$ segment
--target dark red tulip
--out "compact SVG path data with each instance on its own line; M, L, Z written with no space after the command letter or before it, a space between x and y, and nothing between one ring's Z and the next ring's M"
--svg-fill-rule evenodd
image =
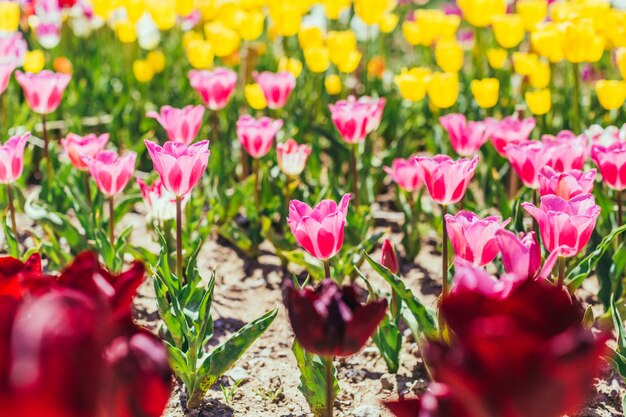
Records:
M381 264L395 274L397 274L399 270L399 265L397 257L394 249L388 239L386 239L383 244Z
M171 387L171 371L168 364L166 350L156 336L135 326L130 315L130 301L135 290L145 277L143 266L137 263L128 271L118 275L111 274L98 264L95 254L82 254L58 278L44 276L38 263L30 260L21 268L8 269L11 264L18 265L14 260L0 260L0 282L19 282L22 294L12 290L8 295L0 292L0 405L4 413L13 417L160 417L168 400ZM15 272L13 276L8 275L9 270Z
M308 287L298 290L288 283L285 297L285 301L291 323L296 339L306 351L326 357L349 356L360 350L374 332L386 314L387 300L382 298L366 304L360 302L363 297L363 290L356 286L352 285L341 287L330 279L325 279L316 289Z
M433 417L527 417L532 416L557 417L575 412L583 403L592 390L594 380L600 373L603 355L607 354L606 335L595 338L591 331L582 325L583 309L565 290L542 281L529 280L517 287L505 298L495 298L475 292L467 291L452 293L442 301L440 309L453 335L449 345L431 341L425 348L424 356L435 382L447 386L452 397L451 401L459 406L453 412L424 414ZM419 416L426 403L426 397L422 397L420 408L413 408L413 414L395 414L399 416ZM428 401L430 407L434 401L432 395ZM445 404L451 404L447 397Z

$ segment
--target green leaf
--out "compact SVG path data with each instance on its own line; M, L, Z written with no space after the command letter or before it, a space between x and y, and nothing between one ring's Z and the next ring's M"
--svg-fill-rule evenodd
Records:
M167 342L164 342L168 350L168 354L169 360L170 365L175 374L182 380L188 390L189 390L191 386L191 382L189 376L193 371L193 369L189 369L187 362L187 358L184 352Z
M398 371L400 362L400 353L402 346L402 334L395 323L390 320L389 316L385 316L385 317L372 337L373 340L380 352L387 366L390 373L395 373Z
M301 374L298 389L303 395L309 405L311 410L316 417L323 416L326 410L326 383L326 370L324 362L319 356L308 353L302 348L295 339L292 348L299 369ZM339 391L339 385L336 376L336 370L333 366L333 391L335 398Z
M278 309L275 308L245 326L207 356L198 371L200 383L196 385L196 390L200 390L204 393L213 385L215 381L229 369L246 351L269 327L277 315Z
M67 241L74 255L88 248L87 243L80 233L71 223L68 217L61 213L56 213L45 203L41 203L42 205L35 204L36 193L32 193L27 199L24 205L24 211L32 220L48 226Z
M10 256L14 258L19 259L19 254L20 250L18 241L16 237L13 233L11 226L9 224L9 216L5 216L2 222L5 239L8 247L8 252Z
M371 266L380 276L386 280L399 297L404 302L415 318L420 330L428 339L434 339L438 337L437 322L434 312L430 311L418 298L414 296L411 290L407 288L402 280L399 276L392 273L391 271L372 259L366 252L365 257Z

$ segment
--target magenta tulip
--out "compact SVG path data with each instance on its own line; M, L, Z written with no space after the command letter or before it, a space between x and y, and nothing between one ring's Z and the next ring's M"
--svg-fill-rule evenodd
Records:
M24 61L24 57L28 49L28 46L21 31L17 31L7 36L6 34L0 37L0 64L11 64L15 68L21 66Z
M217 68L213 71L203 70L193 70L189 72L190 85L200 94L206 106L212 110L221 110L227 105L234 91L237 81L237 74L232 70L225 68Z
M615 190L622 191L626 189L626 141L620 141L606 147L598 144L593 145L591 149L591 158L598 167L602 176L603 181L606 185Z
M537 221L540 229L543 244L549 252L560 251L562 256L567 257L575 256L588 242L595 227L596 220L600 212L600 207L595 204L593 194L581 194L569 200L565 200L557 195L548 195L541 197L541 202L539 208L530 203L522 203L522 207Z
M186 195L191 192L202 176L206 169L210 153L209 148L209 141L205 140L192 145L188 146L180 142L174 142L168 141L163 147L146 139L145 144L152 160L155 169L159 175L163 184L166 189L177 197L181 197Z
M548 165L558 172L563 172L575 169L582 170L587 158L587 138L583 135L577 136L571 132L567 131L561 131L557 136L549 135L542 135L542 142L546 147L546 151L550 153L551 158Z
M461 258L455 259L455 274L450 291L450 295L462 293L477 293L492 299L505 299L511 292L515 288L527 279L514 274L506 274L499 278L493 277L483 268L477 266Z
M94 157L84 156L83 161L87 166L90 173L94 179L100 191L108 197L115 196L125 188L133 174L135 169L136 153L131 151L127 152L120 157L115 151L108 150L104 150L97 153Z
M560 173L548 166L544 166L539 172L538 178L539 182L539 191L541 196L552 194L568 200L581 194L587 194L591 193L594 185L596 174L596 169L585 172L578 170L572 170Z
M533 279L537 277L540 271L542 261L541 254L541 249L536 239L534 231L526 234L521 233L519 238L512 232L503 229L496 232L496 240L502 256L502 264L506 273L512 275L525 279Z
M393 160L391 167L384 167L385 171L400 188L406 191L413 192L421 188L422 184L421 166L414 162L413 158L405 159L401 158L397 158Z
M499 252L499 248L496 239L496 233L504 228L510 221L510 219L503 221L497 216L490 216L485 218L481 218L472 212L462 210L455 215L445 214L445 220L447 229L450 240L456 256L469 262L477 266L483 266L489 263L496 257Z
M488 126L490 133L489 139L498 152L504 157L506 157L505 148L507 145L520 143L528 141L531 133L537 124L534 118L529 118L521 120L514 116L509 116L500 121L492 118L486 119L485 122Z
M508 145L504 149L505 154L511 165L526 187L533 189L538 189L539 185L538 174L541 169L549 163L551 156L543 143L535 141L526 142Z
M289 207L289 216L287 220L293 234L296 239L310 254L318 259L325 261L337 254L342 247L348 206L351 195L346 193L342 198L339 204L331 200L323 200L313 209L301 201L291 200Z
M412 160L421 167L421 172L422 180L429 192L432 199L437 203L445 206L456 203L462 199L473 176L478 162L477 156L472 159L464 158L456 161L446 155L437 155L431 158L423 157L416 157Z
M486 141L489 139L490 131L490 123L471 121L467 122L466 117L462 114L449 114L439 118L439 122L449 135L451 145L455 152L461 156L467 157L475 155Z
M8 86L9 81L12 74L15 69L15 65L8 63L4 64L0 64L0 95L2 95L6 90Z
M189 105L182 109L174 108L170 106L163 106L159 113L153 111L147 112L147 117L156 119L165 130L170 141L181 142L187 145L191 144L195 139L201 127L205 109L201 106L195 106Z
M89 134L85 136L80 136L70 132L65 138L61 140L61 144L70 159L71 163L78 169L82 171L88 170L87 164L83 161L83 157L89 157L93 158L97 153L103 150L109 139L109 134L107 133L99 135L93 134Z
M377 125L377 119L382 112L377 102L375 103L370 100L357 100L351 97L347 100L341 100L334 104L329 105L332 120L344 141L349 144L354 144L363 141L366 137Z
M46 70L34 74L26 72L16 71L15 76L24 91L25 96L29 106L33 112L43 115L47 115L56 110L60 103L65 90L71 79L70 75L62 73L56 73Z
M308 158L311 152L311 147L305 144L298 144L295 140L290 138L286 142L277 144L277 152L278 166L284 174L290 177L296 177L302 173L305 167Z
M371 116L368 121L367 129L368 133L375 131L380 125L382 121L383 114L386 103L386 98L377 98L369 96L363 96L358 99L358 102L364 103L370 106L371 112Z
M275 120L265 117L258 119L248 115L243 115L237 120L236 127L237 136L242 146L253 158L258 159L266 155L270 150L276 135L283 125L283 120Z
M254 78L261 88L265 97L269 109L279 109L284 107L296 85L296 79L292 73L285 71L274 73L266 71L254 74Z
M13 136L7 140L4 144L0 144L0 183L5 184L10 184L16 181L22 174L24 166L24 148L30 136L30 131L19 136Z

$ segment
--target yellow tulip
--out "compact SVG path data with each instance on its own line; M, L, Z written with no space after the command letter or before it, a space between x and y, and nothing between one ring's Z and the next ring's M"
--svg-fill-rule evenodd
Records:
M582 22L569 23L565 25L563 33L563 48L566 60L573 63L591 62L591 63L599 61L604 51L605 44L605 40L601 35L597 34L592 25L588 21Z
M191 30L184 33L182 43L184 48L186 49L190 43L191 42L197 40L203 40L203 36L199 33L195 31Z
M125 5L126 10L128 19L132 22L136 22L142 17L146 10L146 0L128 0Z
M383 15L378 23L380 31L383 33L391 33L396 27L399 21L399 15L392 13L387 13Z
M302 71L303 67L302 62L295 58L281 57L278 64L278 70L282 72L283 71L287 71L293 74L294 77L298 77Z
M507 13L506 12L506 0L459 0L457 3L461 11L464 18L472 25L478 27L486 27L491 24L493 17Z
M214 20L222 23L222 24L230 29L237 31L241 28L242 23L246 16L246 12L239 7L234 3L224 3L218 10L216 16Z
M240 47L241 39L237 32L227 27L221 22L216 21L214 22L205 23L204 29L206 38L212 44L214 51L216 57L225 57L232 54L234 52Z
M244 17L239 28L239 33L242 39L248 41L256 40L262 35L264 30L265 16L259 9L247 12Z
M351 30L346 30L344 31L329 31L327 38L327 44L330 55L330 59L333 64L338 65L341 61L345 60L347 54L356 49L357 45L356 34Z
M595 88L598 99L602 107L607 110L614 110L621 107L626 99L626 82L621 80L600 80L595 83Z
M269 12L272 21L277 34L286 37L296 35L300 27L303 14L303 10L298 4L298 2L290 2L284 1L282 2L273 2Z
M508 55L507 51L505 49L497 48L489 48L487 52L488 63L492 69L502 69L506 62Z
M459 43L454 40L449 40L447 41L442 41L438 42L435 48L435 59L438 66L445 72L456 72L460 71L463 65L463 61L464 55L463 50Z
M153 79L154 75L154 70L150 62L146 60L137 60L133 62L133 72L135 77L139 82L144 83L148 83Z
M115 24L115 31L116 35L120 41L120 42L125 43L134 43L137 39L137 33L135 29L135 24L130 21L120 21Z
M325 77L324 83L326 92L330 95L336 95L340 93L342 89L342 85L340 77L336 74L330 74Z
M316 26L311 26L309 27L303 27L299 30L298 35L298 39L300 47L303 50L313 47L320 47L324 45L324 36L321 29Z
M362 53L357 50L353 50L348 53L336 64L339 71L343 73L353 73L358 67L362 57Z
M325 0L321 3L325 6L324 7L326 17L330 20L337 20L342 12L350 7L351 3L351 0Z
M428 83L427 90L428 96L431 103L438 108L445 109L453 106L457 101L459 93L459 84L458 75L455 73L446 73L436 72L431 75Z
M116 2L109 0L91 0L94 15L106 21L110 18L113 11L120 5Z
M621 48L617 50L616 55L616 63L622 77L622 78L626 80L626 48Z
M176 0L176 13L180 16L184 17L188 16L194 11L195 7L194 0Z
M328 48L324 47L312 47L304 51L304 56L306 64L310 71L314 73L322 73L326 71L330 66L330 56Z
M18 2L0 1L0 31L11 32L17 31L19 25L20 15L20 10Z
M365 23L369 25L377 24L383 15L387 10L389 5L389 0L354 0L354 11L357 16Z
M267 102L264 95L262 88L258 84L254 83L255 84L249 84L244 87L244 95L248 103L253 109L257 110L261 110L267 108Z
M527 91L525 94L525 100L528 107L531 113L535 115L542 115L546 114L550 111L551 107L551 93L549 89L539 89L541 90Z
M425 97L427 89L428 79L431 73L430 69L422 67L416 67L411 69L403 68L400 73L394 77L394 82L398 89L403 99L413 102L421 101Z
M176 23L177 16L176 11L176 0L150 0L148 3L148 10L158 29L162 31L172 29Z
M441 32L442 23L445 15L442 10L436 9L420 9L415 12L415 20L420 32L421 43L428 46L433 45L438 39Z
M212 67L214 59L214 52L212 44L210 42L203 40L191 40L186 49L187 56L190 63L195 69L207 69Z
M206 22L214 19L217 13L218 8L215 0L195 0L195 6L200 12L202 16L202 20Z
M32 73L37 73L43 70L45 63L45 58L44 54L42 50L34 50L25 52L23 67L25 71Z
M518 52L513 52L513 61L514 71L518 74L525 76L530 75L533 70L537 67L538 63L538 56L532 53Z
M548 4L546 0L519 0L516 4L516 10L522 19L526 30L530 32L533 31L538 24L545 20L548 10Z
M456 39L456 34L458 29L460 25L461 20L459 16L451 14L452 15L444 15L441 21L440 25L440 29L439 40L451 40Z
M563 44L563 37L561 32L557 26L553 24L547 24L539 28L530 35L531 44L534 51L538 54L548 59L550 62L555 63L559 62L564 59Z
M539 89L543 89L547 87L550 82L551 74L550 67L548 63L539 61L535 67L529 75L529 81L532 87Z
M497 43L504 48L514 48L524 39L525 33L524 24L522 18L516 14L507 14L496 16L492 19L492 26Z
M163 52L159 50L149 51L146 58L151 64L154 70L155 74L158 74L164 71L165 67L166 58Z
M405 39L409 44L414 46L417 45L422 45L424 44L422 40L422 34L418 25L415 21L404 21L402 25L402 32Z
M471 81L470 88L473 96L479 107L484 108L492 108L497 104L499 96L499 83L498 79L492 78L486 78L481 80L476 79Z

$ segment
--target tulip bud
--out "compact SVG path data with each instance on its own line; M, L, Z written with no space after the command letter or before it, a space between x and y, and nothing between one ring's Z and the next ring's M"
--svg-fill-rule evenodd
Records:
M337 74L330 74L325 77L325 88L326 92L330 95L336 95L340 93L342 88L342 84L341 79Z
M154 70L152 65L149 61L145 60L137 60L133 62L133 72L136 79L141 83L147 83L151 81L154 77Z
M546 114L550 111L551 107L551 91L548 89L539 89L541 90L529 91L525 92L525 100L529 110L532 114L537 115L542 115Z
M394 82L398 89L403 99L413 102L421 101L425 97L427 89L427 78L431 73L430 69L421 67L416 67L411 69L403 68L400 74L394 77Z
M441 109L446 109L453 106L457 101L459 93L459 82L458 75L454 73L443 73L437 72L432 74L427 89L429 99L432 104Z
M626 99L626 82L621 80L600 80L595 83L595 88L598 99L602 107L607 110L614 110L621 107Z
M521 17L527 31L533 31L536 27L540 23L546 18L548 10L548 1L544 0L519 0L516 4L516 11Z
M387 238L383 243L381 264L395 274L398 274L399 269L399 265L397 257L393 247Z
M487 50L487 56L490 67L494 69L502 69L506 62L507 56L507 52L505 49L497 48L491 48Z
M493 107L497 104L499 96L499 81L495 78L488 78L480 80L472 80L470 87L473 96L480 108L489 108Z
M261 110L267 108L267 103L262 89L258 83L252 83L254 84L249 84L244 87L244 95L248 103L253 109L257 110Z
M497 43L502 47L508 49L516 47L524 39L525 33L523 21L519 15L513 14L505 14L493 18L492 22L492 26Z

